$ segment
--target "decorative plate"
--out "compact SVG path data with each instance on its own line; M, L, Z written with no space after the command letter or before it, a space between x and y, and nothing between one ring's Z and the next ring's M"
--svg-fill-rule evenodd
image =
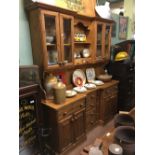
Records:
M66 93L66 97L72 97L76 95L78 93L76 91L72 90L67 90Z
M86 71L87 81L90 82L95 80L95 72L94 68L90 68L86 69Z
M74 71L73 74L73 82L75 86L79 87L83 87L86 82L86 77L84 73L81 69L78 69Z
M87 91L88 90L84 87L75 87L72 89L79 93L82 93Z
M88 89L92 89L96 88L96 85L92 83L86 83L84 86Z

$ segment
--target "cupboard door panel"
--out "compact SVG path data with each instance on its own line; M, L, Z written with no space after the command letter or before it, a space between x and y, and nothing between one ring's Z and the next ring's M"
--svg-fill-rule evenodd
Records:
M60 35L61 39L61 46L62 56L61 54L62 58L61 56L62 62L63 64L68 65L72 63L73 63L73 36L74 32L73 25L74 20L73 22L73 17L68 15L60 14L60 31L61 37Z
M102 44L103 40L102 42L103 38L101 37L103 37L102 32L103 34L102 22L101 24L97 24L97 41L96 45L97 43L96 50L96 56L99 60L101 58L102 60L102 52L103 54L102 50L103 50Z
M59 151L63 151L66 147L70 146L73 142L73 133L72 120L72 116L67 117L66 119L64 119L58 123L59 133Z
M96 109L96 99L97 101L96 97L97 93L96 92L92 92L91 94L90 92L88 96L87 94L86 103L86 110L92 109Z
M105 41L104 54L106 59L109 60L110 58L110 53L111 39L112 26L109 24L105 24Z
M85 109L81 109L81 110L75 113L74 116L74 132L75 140L77 141L85 135Z
M97 121L97 116L98 116L96 112L97 111L93 109L91 110L86 112L86 130L88 130L92 128L96 123Z

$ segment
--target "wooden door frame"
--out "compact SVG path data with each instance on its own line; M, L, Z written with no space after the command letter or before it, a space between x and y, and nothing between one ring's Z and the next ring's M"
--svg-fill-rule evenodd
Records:
M56 38L56 44L58 55L58 62L59 62L61 57L60 54L61 53L60 50L60 37L59 32L60 34L59 30L60 31L58 26L56 25L59 25L58 13L56 12L44 10L40 10L41 18L41 23L42 35L43 45L44 61L44 66L45 70L56 67L58 67L58 64L51 66L48 65L48 56L46 44L46 40L45 36L46 32L45 27L45 15L54 16L55 18Z
M60 20L59 25L60 23L59 27L60 25L60 36L59 34L60 38L61 46L60 45L61 55L61 60L63 63L64 59L64 45L63 47L64 43L63 38L64 34L63 27L63 19L71 19L71 52L72 56L71 60L72 62L65 64L68 65L72 65L74 62L73 52L74 46L74 17L69 15L61 14L60 12L59 17L60 15Z

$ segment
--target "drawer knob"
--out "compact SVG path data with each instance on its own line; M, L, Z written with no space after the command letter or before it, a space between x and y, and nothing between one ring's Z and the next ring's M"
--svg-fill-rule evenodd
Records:
M83 103L81 103L80 106L81 108L83 105Z
M90 97L93 99L96 97L94 95Z
M95 122L93 121L89 122L92 124Z
M63 115L67 115L67 112L64 112Z

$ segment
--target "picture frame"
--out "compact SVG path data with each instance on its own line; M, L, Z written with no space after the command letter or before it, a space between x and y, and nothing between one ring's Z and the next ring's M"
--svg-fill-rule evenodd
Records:
M119 39L123 40L127 39L127 35L128 23L128 17L120 16L119 19Z

